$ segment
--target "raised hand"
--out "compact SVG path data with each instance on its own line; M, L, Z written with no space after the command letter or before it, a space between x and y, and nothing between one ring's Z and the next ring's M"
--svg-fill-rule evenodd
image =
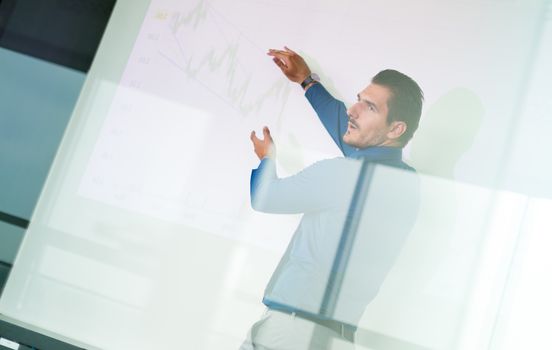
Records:
M298 54L292 50L285 46L283 50L269 49L267 54L272 57L274 62L282 71L288 79L294 82L299 83L303 82L311 73L310 69L302 57Z
M273 140L270 134L269 128L265 126L263 129L263 138L262 140L257 137L254 130L251 132L250 137L254 147L254 151L260 160L266 157L275 157L275 148Z

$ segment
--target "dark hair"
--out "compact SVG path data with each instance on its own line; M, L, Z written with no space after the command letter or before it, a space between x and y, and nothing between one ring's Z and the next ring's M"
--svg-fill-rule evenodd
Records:
M417 83L413 79L402 73L395 70L388 69L380 72L372 78L372 83L386 87L390 90L391 96L387 102L388 110L387 123L389 124L394 121L402 121L406 123L407 127L406 132L397 139L403 147L412 137L415 131L418 127L421 114L424 97L423 92Z

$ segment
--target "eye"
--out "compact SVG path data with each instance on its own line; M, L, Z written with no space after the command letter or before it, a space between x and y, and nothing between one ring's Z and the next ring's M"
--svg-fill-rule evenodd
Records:
M365 102L365 104L369 110L373 112L374 110L375 112L375 108L374 107L371 103Z

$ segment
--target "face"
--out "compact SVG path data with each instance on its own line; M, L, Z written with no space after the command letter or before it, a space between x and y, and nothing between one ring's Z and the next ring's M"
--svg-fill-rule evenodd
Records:
M351 146L359 148L365 148L371 146L395 146L396 140L394 137L393 130L395 123L387 124L388 107L387 102L391 95L390 90L383 86L375 84L371 84L357 95L358 99L347 111L349 118L348 128L346 132L343 136L343 141Z

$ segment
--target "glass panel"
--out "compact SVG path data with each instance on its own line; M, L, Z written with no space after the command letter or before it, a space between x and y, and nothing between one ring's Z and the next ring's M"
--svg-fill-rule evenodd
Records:
M489 345L528 198L524 195L508 192L502 177L506 164L505 147L510 145L528 62L532 62L543 1L469 1L447 4L434 0L420 2L304 1L128 1L118 2L0 302L1 314L89 349L150 349L155 348L238 349L249 333L273 349L271 333L278 330L294 348L349 347L353 333L360 347L381 349L406 348L479 349ZM341 154L302 95L301 89L285 80L266 54L266 46L281 47L282 38L301 50L330 93L352 100L378 70L392 66L416 78L427 95L422 125L403 155L419 174L383 167L364 167L356 160L335 157ZM249 198L251 170L259 165L249 139L251 130L258 130L268 124L277 146L277 162L267 164L283 179L308 179L311 172L320 177L281 191L261 187L255 212ZM292 255L299 263L303 257L317 257L318 264L292 265L297 271L287 274L285 261ZM308 223L314 228L306 245L293 231ZM311 216L306 207L329 210L327 218ZM288 309L267 311L262 298L274 309L281 305ZM335 207L326 208L328 196ZM289 6L300 9L290 14Z

